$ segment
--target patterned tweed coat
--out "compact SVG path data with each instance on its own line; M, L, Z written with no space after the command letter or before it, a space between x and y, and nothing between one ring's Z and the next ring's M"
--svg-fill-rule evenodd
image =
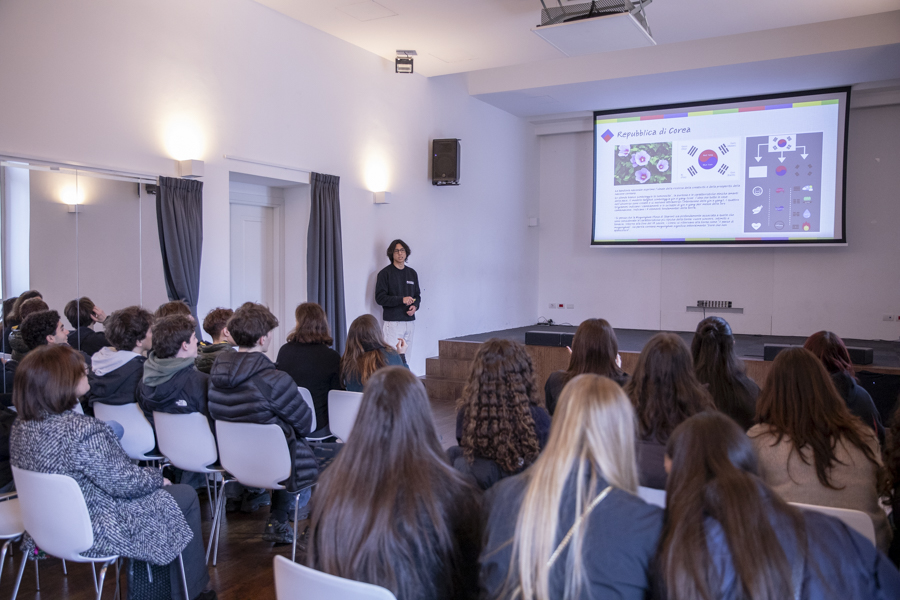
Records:
M116 555L133 558L159 565L167 564L174 560L192 538L192 532L173 497L162 489L163 478L157 469L137 466L132 463L109 426L100 420L70 411L51 415L40 421L16 419L12 429L10 443L11 464L19 468L39 472L72 476L83 492L92 523L94 545L82 554L88 557ZM26 541L26 550L32 543L29 537Z

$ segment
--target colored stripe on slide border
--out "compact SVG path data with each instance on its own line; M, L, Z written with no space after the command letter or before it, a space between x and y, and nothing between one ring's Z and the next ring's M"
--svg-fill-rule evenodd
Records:
M607 239L595 240L595 243L649 243L672 242L768 242L773 241L777 242L788 241L809 241L832 240L832 238L788 237L738 237L734 238L658 238L636 239Z
M596 119L595 124L606 124L676 118L713 115L768 110L773 110L789 108L797 108L828 105L840 103L838 99L829 99L820 101L800 102L789 104L781 104L714 110L689 112L685 113L675 113L652 115L647 115L639 117L626 117L615 119ZM644 240L631 240L634 241L646 241Z

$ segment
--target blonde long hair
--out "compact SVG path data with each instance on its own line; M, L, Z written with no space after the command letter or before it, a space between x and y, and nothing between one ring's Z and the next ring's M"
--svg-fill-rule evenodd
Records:
M607 378L592 374L583 374L572 379L564 388L553 420L548 444L530 470L529 481L519 513L513 542L510 575L507 580L507 591L520 585L523 600L547 600L551 599L549 587L550 571L548 561L555 548L559 523L559 508L566 483L571 476L575 476L575 516L581 515L585 508L602 491L600 477L610 485L631 493L637 493L638 479L635 455L635 416L631 402L618 384ZM566 566L564 600L578 597L585 580L582 556L582 548L585 526L572 536Z

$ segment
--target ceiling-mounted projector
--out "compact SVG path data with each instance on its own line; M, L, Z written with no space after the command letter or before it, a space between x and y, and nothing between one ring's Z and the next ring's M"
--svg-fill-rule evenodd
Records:
M576 56L656 45L652 37L644 9L653 0L594 0L588 3L564 5L558 0L559 6L550 8L542 1L541 24L531 30L567 56Z

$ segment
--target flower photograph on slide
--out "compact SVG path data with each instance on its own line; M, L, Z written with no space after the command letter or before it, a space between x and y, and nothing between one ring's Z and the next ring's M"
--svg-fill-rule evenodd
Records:
M626 185L671 183L671 172L672 146L671 142L659 142L657 143L650 143L626 145L617 145L615 151L615 185Z

